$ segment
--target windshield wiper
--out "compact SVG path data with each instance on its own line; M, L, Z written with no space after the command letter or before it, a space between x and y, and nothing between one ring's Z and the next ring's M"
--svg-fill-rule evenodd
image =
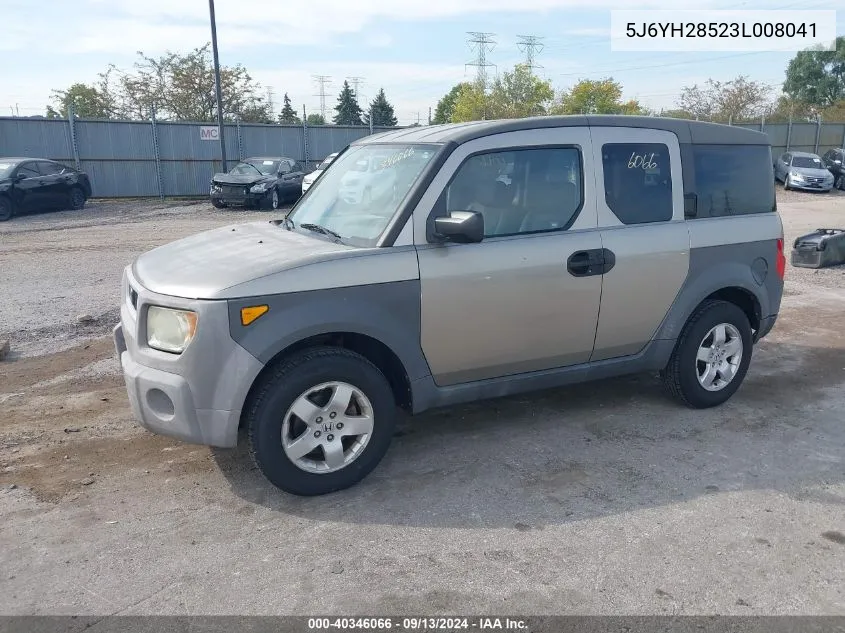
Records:
M327 228L317 224L309 223L301 223L299 226L306 229L326 235L336 238L339 242L343 238L337 233Z

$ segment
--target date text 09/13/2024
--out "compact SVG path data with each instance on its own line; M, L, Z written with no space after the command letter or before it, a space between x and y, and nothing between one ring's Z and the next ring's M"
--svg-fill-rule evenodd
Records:
M507 630L529 633L527 623L524 619L505 617L359 617L316 617L308 619L308 631L335 630L382 631L438 631Z

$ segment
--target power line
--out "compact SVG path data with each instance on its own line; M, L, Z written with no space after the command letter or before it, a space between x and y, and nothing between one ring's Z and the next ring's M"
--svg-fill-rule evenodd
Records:
M314 75L312 76L319 86L319 91L315 96L320 96L320 110L321 116L325 121L326 113L326 86L331 83L331 77L324 75Z
M487 61L487 54L492 51L496 44L494 39L495 33L479 32L467 32L471 36L468 42L476 51L476 57L472 62L468 62L465 66L475 66L477 70L477 80L482 89L486 89L487 83L487 69L496 65Z
M536 55L543 51L545 45L540 41L545 38L532 35L518 35L518 47L525 55L525 64L532 74L535 68L544 68L535 62Z

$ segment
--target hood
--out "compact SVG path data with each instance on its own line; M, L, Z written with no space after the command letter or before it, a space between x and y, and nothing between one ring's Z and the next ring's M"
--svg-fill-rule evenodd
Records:
M215 299L231 295L231 289L238 285L264 276L339 256L356 248L292 231L268 221L227 226L204 232L161 246L140 256L133 265L133 274L140 284L154 293L193 299Z
M824 178L831 174L827 169L822 167L818 168L790 167L789 171L799 174L803 176L814 177L820 177Z
M264 182L275 180L274 176L268 176L256 173L255 175L249 174L232 174L218 173L213 176L212 181L219 184L244 185L252 185Z

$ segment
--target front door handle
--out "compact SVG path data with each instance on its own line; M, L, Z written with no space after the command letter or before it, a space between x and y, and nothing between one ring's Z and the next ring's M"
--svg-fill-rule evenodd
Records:
M578 251L572 254L567 261L567 271L574 276L579 277L601 275L610 271L615 265L615 255L612 251L603 248Z

